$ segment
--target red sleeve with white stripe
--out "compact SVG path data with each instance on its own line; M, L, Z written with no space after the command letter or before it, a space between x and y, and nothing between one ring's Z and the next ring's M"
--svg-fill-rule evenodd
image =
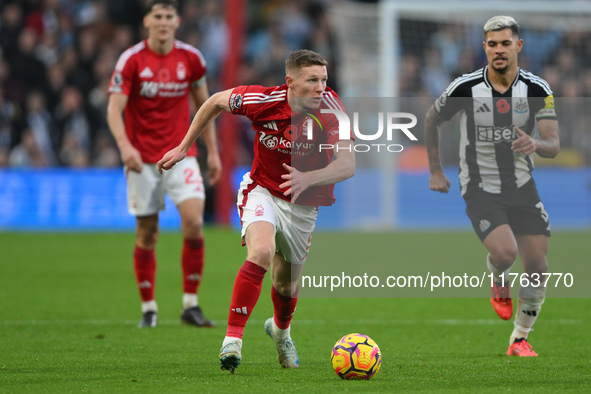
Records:
M243 85L235 88L232 92L229 101L229 106L232 113L246 116L252 121L256 120L256 114L268 106L273 106L277 102L286 100L286 93L284 89L279 89L282 87L265 87L258 85Z
M145 45L143 41L129 48L121 54L117 62L111 78L108 90L111 93L121 93L129 96L137 69L137 65L135 55L139 52L144 49Z

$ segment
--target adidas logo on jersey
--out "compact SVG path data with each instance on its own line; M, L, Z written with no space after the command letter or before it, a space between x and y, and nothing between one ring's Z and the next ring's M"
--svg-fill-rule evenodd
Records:
M247 308L245 307L237 308L231 308L231 311L234 312L239 313L237 314L242 314L246 315L247 313Z
M278 131L278 129L277 125L275 121L273 121L268 123L267 123L263 125L263 127Z
M140 77L145 78L152 78L154 75L150 68L149 67L145 67L139 75Z
M488 107L486 103L485 103L479 107L476 112L476 113L491 112L490 108Z

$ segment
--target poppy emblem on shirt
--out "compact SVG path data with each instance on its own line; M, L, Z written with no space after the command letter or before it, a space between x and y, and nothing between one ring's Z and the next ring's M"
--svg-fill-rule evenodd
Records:
M289 141L292 141L296 139L297 135L297 128L293 125L289 125L291 126L288 126L284 133L284 138Z
M506 99L502 99L498 101L497 100L496 106L499 113L506 113L510 110L510 106Z
M170 72L168 69L164 68L165 69L160 69L158 72L158 78L160 82L168 82L170 79Z

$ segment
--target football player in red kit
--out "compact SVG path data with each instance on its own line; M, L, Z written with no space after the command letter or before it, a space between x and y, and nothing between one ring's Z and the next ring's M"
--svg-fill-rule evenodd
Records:
M107 118L110 129L119 147L126 174L129 213L136 216L136 242L133 257L137 282L142 302L143 317L138 327L155 327L157 323L157 306L154 294L156 265L154 249L159 233L158 212L164 208L164 196L166 192L180 212L184 241L181 260L183 278L183 307L181 322L196 326L212 326L213 322L205 318L198 302L197 292L201 282L204 260L203 223L204 199L204 185L196 159L196 145L187 146L187 159L180 166L163 175L158 172L156 162L166 152L180 143L190 122L190 95L198 109L208 99L209 95L205 77L206 65L201 53L194 47L175 39L175 32L180 23L177 0L148 0L143 22L149 37L122 53L117 63L110 82ZM214 184L220 176L221 167L214 127L210 124L203 133L208 156L209 183Z
M219 355L222 369L233 372L242 360L241 350L244 327L259 297L265 272L271 270L274 315L265 322L264 329L275 342L279 363L285 368L298 368L299 359L290 334L290 324L298 298L298 282L309 248L319 206L328 206L334 204L333 185L354 175L355 159L350 129L345 131L347 137L341 139L336 116L330 111L344 111L337 94L326 86L327 78L326 60L316 53L308 50L299 50L291 54L286 62L286 84L274 87L241 86L214 94L203 105L195 116L186 136L179 146L165 154L158 163L159 169L168 170L181 163L193 142L223 110L248 117L256 134L254 150L255 156L251 171L244 175L238 195L238 208L242 226L242 239L247 247L247 256L235 279L229 314L227 331Z

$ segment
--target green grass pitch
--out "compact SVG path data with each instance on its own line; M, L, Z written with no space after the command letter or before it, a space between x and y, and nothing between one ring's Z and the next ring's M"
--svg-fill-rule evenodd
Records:
M548 298L530 339L540 356L532 359L505 356L512 322L497 319L485 294L480 298L301 298L292 325L292 337L296 342L301 364L298 370L283 370L277 362L273 343L263 332L263 322L272 314L269 274L259 301L245 330L243 362L234 375L219 369L218 352L225 330L233 280L246 254L235 231L206 228L206 276L200 291L200 303L207 315L218 323L214 329L198 329L179 324L181 294L180 255L181 237L177 233L162 233L157 249L158 265L156 293L160 311L158 328L140 330L136 326L141 316L131 260L134 235L130 233L0 233L0 392L21 393L65 392L121 393L134 392L212 392L430 392L589 392L591 388L591 302L590 298ZM410 263L435 255L443 267L458 260L480 265L485 251L472 233L387 233L388 240L398 251L391 264ZM330 349L341 336L351 332L361 332L373 338L381 348L383 359L381 372L371 381L341 381L330 367ZM561 261L589 261L591 232L554 232L550 246L551 270L559 271ZM365 235L316 233L314 237L310 258L317 254L316 260L339 259L334 240L352 245Z

